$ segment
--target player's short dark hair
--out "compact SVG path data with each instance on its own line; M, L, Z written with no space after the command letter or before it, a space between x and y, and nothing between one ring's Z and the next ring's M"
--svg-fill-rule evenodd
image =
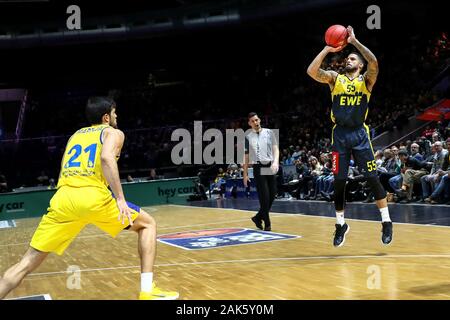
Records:
M362 64L363 62L363 66L367 65L366 64L366 62L364 58L359 52L353 51L354 52L350 52L349 55L352 54L356 55L360 61Z
M91 125L96 124L102 123L102 119L105 114L111 114L112 109L116 108L116 104L113 99L106 97L97 96L93 97L90 97L88 100L85 111L87 119Z
M256 112L250 112L247 117L248 119L248 120L253 117L258 115L257 114Z

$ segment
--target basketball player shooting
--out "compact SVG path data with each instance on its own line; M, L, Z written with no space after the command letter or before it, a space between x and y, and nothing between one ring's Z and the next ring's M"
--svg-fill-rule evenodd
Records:
M380 182L377 173L375 160L370 138L369 128L365 124L368 112L368 105L372 90L376 82L378 73L378 62L373 53L356 39L353 28L349 25L346 29L342 27L344 35L349 37L335 47L327 45L316 57L307 69L307 73L316 81L329 85L331 92L332 104L331 119L333 123L332 138L333 172L335 179L334 185L335 191L335 207L337 220L333 243L337 247L344 245L346 235L350 229L344 219L345 195L345 189L349 165L352 155L360 169L364 174L373 193L382 218L382 243L386 245L390 244L393 237L392 224L389 214L386 197L386 192ZM323 61L327 54L341 51L348 43L352 45L360 52L350 53L346 58L344 74L339 74L334 71L327 71L320 68ZM361 73L365 65L367 60L367 70L363 75Z

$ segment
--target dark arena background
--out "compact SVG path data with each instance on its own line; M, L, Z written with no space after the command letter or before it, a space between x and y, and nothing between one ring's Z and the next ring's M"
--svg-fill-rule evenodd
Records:
M144 208L157 221L157 249L154 277L158 285L179 292L179 300L249 300L267 307L279 300L450 300L450 176L449 15L444 3L427 1L243 0L215 1L171 0L112 2L0 1L0 276L21 259L56 190L67 141L76 130L89 125L85 117L85 106L90 96L108 96L115 99L118 125L126 136L117 165L126 199ZM327 85L317 83L307 73L308 65L325 46L324 33L333 24L352 25L357 39L371 50L378 60L379 75L370 100L367 123L380 181L386 191L395 240L388 246L381 244L381 217L362 170L352 161L346 187L345 219L352 228L343 247L332 246L336 218L333 200L331 95ZM136 234L125 230L114 239L91 224L84 228L62 256L52 254L17 287L5 299L102 300L134 300L138 298L140 268ZM185 164L173 160L173 151L181 141L172 137L176 129L191 133L193 147L204 151L213 141L195 141L194 122L201 121L201 135L208 129L218 129L225 136L226 129L249 129L247 114L256 111L264 128L279 129L279 169L276 177L277 193L270 212L272 221L271 232L257 229L251 219L260 207L251 169L249 189L242 182L242 161L237 154L242 142L233 140L234 149L216 148L214 163L197 158L185 148ZM322 69L343 73L347 55L357 49L349 43L341 52L327 54ZM411 190L403 191L405 177L413 171ZM408 157L417 159L420 169L402 160Z

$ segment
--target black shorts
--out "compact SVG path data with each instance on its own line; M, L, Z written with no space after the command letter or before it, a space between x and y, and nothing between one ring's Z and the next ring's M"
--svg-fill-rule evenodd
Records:
M367 126L363 126L355 128L350 128L335 125L333 129L332 134L332 156L333 172L335 176L335 179L347 179L350 161L352 155L358 168L366 177L377 176L377 171L376 164L370 138L369 130Z

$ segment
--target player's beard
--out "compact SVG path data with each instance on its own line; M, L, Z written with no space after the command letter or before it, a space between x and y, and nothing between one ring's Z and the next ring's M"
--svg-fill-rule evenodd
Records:
M346 65L344 70L346 71L344 72L348 72L350 73L355 72L358 68L357 66L353 66L353 67L350 65Z

